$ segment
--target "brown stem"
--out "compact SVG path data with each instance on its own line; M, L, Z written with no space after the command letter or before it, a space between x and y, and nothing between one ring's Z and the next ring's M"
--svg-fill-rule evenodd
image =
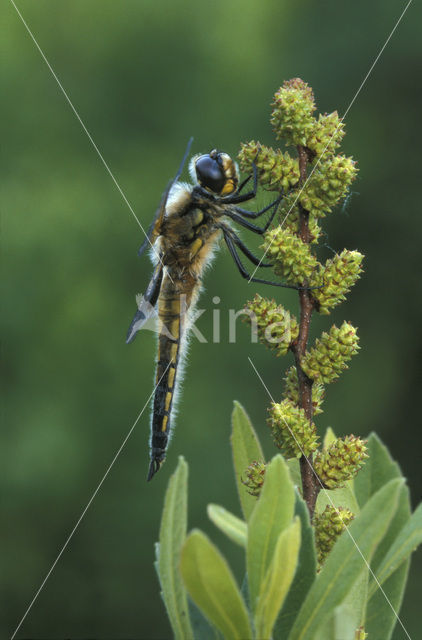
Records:
M304 409L307 418L311 424L313 415L312 394L312 381L303 371L300 362L306 351L309 335L310 322L314 306L314 301L309 291L305 290L299 290L300 312L299 335L294 348L294 352L297 370L300 406ZM320 486L313 471L313 459L312 454L307 457L303 454L300 460L303 496L309 509L310 518L312 519ZM299 203L299 235L304 243L309 244L310 240L309 225L309 213ZM305 148L299 144L298 151L300 176L299 189L304 185L307 175L307 164L308 158Z

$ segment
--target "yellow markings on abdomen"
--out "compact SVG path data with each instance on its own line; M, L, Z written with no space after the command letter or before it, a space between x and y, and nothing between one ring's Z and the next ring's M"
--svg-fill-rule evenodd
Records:
M179 344L175 342L175 343L172 344L170 352L170 361L175 364L176 364L177 360L177 356L178 352Z
M168 296L160 296L158 307L159 317L161 325L165 327L168 333L165 332L160 335L158 357L160 365L157 370L157 374L162 371L168 369L165 377L160 385L161 389L161 396L162 400L157 404L157 427L162 432L166 432L170 427L170 422L171 408L174 389L179 348L181 328L180 323L180 300L179 296L175 296L175 292L171 292Z
M180 301L179 297L164 298L160 296L158 303L158 309L160 317L164 317L175 316L180 316Z
M168 376L168 388L173 391L175 375L176 370L175 367L170 366Z
M166 327L172 339L177 340L178 340L179 336L179 317L174 318L176 319L164 320L164 322Z
M166 394L165 403L165 410L168 411L169 411L172 397L172 391L168 391Z

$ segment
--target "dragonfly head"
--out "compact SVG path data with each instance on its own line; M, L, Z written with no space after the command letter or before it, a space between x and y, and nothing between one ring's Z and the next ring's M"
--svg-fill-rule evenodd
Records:
M238 172L237 165L228 154L213 149L210 153L193 157L193 166L199 185L208 191L219 196L226 196L231 194L236 190L238 183Z

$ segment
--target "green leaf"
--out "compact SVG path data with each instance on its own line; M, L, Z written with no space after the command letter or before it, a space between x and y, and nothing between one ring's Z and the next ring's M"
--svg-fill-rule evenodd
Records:
M396 538L405 525L409 521L411 513L409 490L407 486L403 485L400 490L397 509L386 533L375 552L371 566L374 572L377 572L378 568L382 562Z
M377 581L381 584L391 576L417 547L422 541L422 503L415 511L397 536L376 572ZM370 584L369 597L371 598L378 589L378 584L374 581Z
M295 515L299 516L301 523L301 538L302 540L299 555L298 564L293 582L276 623L273 634L275 638L282 640L287 638L292 626L305 598L315 579L316 573L317 562L313 528L310 523L309 512L305 502L296 490L295 499Z
M194 638L188 611L187 596L179 571L180 552L186 538L187 524L187 489L188 467L183 457L179 457L178 465L175 472L170 478L166 492L159 534L159 543L156 547L156 567L161 587L161 592L176 640L189 640Z
M297 516L292 524L281 532L277 541L273 557L268 568L266 575L261 585L256 608L255 621L256 638L263 639L271 638L272 631L279 612L292 583L296 568L300 546L301 534L300 520Z
M247 524L242 520L221 506L214 504L209 504L207 508L207 512L210 519L213 523L235 543L245 548L247 544Z
M355 480L355 492L361 507L373 493L386 484L389 480L402 477L400 469L397 463L393 461L388 450L375 434L371 434L368 440L368 452L369 456L363 468L358 474ZM411 514L409 492L407 486L402 486L400 491L397 510L383 539L375 552L371 567L376 572L383 559L400 531L409 519Z
M335 608L332 614L319 628L314 640L333 640L354 639L356 630L364 623L366 604L367 589L369 570L365 569L361 574L342 604Z
M327 505L346 508L353 512L355 516L359 514L360 510L359 506L354 493L353 484L353 480L346 481L343 487L332 490L321 490L318 495L315 512L319 513L323 512L326 506Z
M252 634L246 607L232 573L226 561L219 551L210 541L205 534L198 530L194 530L189 534L182 549L180 566L183 579L190 596L205 615L223 634L224 638L228 640L243 640L247 638L252 638Z
M342 607L337 607L333 612L324 622L318 629L315 636L314 636L313 640L338 640L338 610ZM350 632L351 630L346 624L343 628L343 637L347 638L352 640L353 636Z
M367 501L382 487L392 479L402 477L398 463L394 462L388 450L375 433L371 433L368 439L367 452L369 456L364 465L357 475L354 481L354 491L359 505L362 508Z
M293 482L296 487L302 487L302 480L301 476L299 459L295 458L288 459L286 462L290 472L291 476Z
M223 637L219 630L209 622L202 612L192 600L190 597L188 601L190 617L195 639L202 640L222 640Z
M334 609L342 604L361 574L367 570L367 564L370 560L377 545L385 533L397 507L398 495L403 482L400 478L390 482L376 493L367 503L359 515L342 534L338 539L328 557L317 579L311 588L304 602L290 634L289 640L313 640L318 629L333 613Z
M237 487L241 505L242 511L246 520L248 520L256 504L256 498L248 493L247 489L242 482L246 469L252 461L265 462L263 453L257 435L247 414L241 404L235 401L232 416L232 432L231 439L234 467Z
M323 449L327 449L329 446L337 437L331 427L327 427L323 442Z
M382 586L382 592L379 588L368 602L365 625L365 629L368 634L368 638L387 640L391 638L395 627L398 621L397 617L399 613L407 580L410 559L404 561L400 567L386 580Z
M364 626L366 611L368 587L369 575L369 568L365 567L345 599L341 605L336 609L337 613L337 623L339 635L341 634L342 625L346 623L354 633L359 627ZM354 638L353 633L350 638Z
M277 541L281 532L290 525L293 516L295 497L294 489L287 466L281 455L276 455L267 466L264 485L248 525L247 566L250 600L252 611L255 609L260 588L272 559Z

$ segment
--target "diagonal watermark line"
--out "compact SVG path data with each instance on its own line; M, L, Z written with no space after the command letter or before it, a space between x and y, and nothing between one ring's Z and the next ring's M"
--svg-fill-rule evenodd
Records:
M361 91L370 75L393 35L413 0L409 0L408 2L376 57L348 106L344 114L340 120L334 132L333 137L343 122ZM280 224L280 227L282 227L298 201L301 195L312 176L319 165L326 152L330 142L328 142L304 183L293 203ZM248 281L249 285L257 270L274 242L272 239L254 270Z
M98 485L84 509L53 563L34 596L20 621L10 639L13 640L31 609L54 569L77 529L104 482L120 454L138 422L148 405L151 398L154 394L158 386L165 375L171 363L171 361L166 368L136 419L113 458Z
M164 266L160 256L152 244L149 238L131 205L117 181L114 175L109 167L95 142L86 127L79 114L46 57L37 41L16 5L14 0L10 0L24 26L58 85L65 98L83 129L115 185L133 216L144 234L160 263Z
M290 428L286 420L282 418L286 426L312 471L327 499L336 512L342 522L344 527L373 578L384 597L409 640L411 640L410 636L386 594L369 564L365 558L352 534L350 532L348 527L343 521L341 513L334 504L328 492L323 485L319 477L315 471L312 464L308 459L303 450L295 435ZM262 377L256 368L250 357L247 358L267 393L273 403L275 402L271 394Z

